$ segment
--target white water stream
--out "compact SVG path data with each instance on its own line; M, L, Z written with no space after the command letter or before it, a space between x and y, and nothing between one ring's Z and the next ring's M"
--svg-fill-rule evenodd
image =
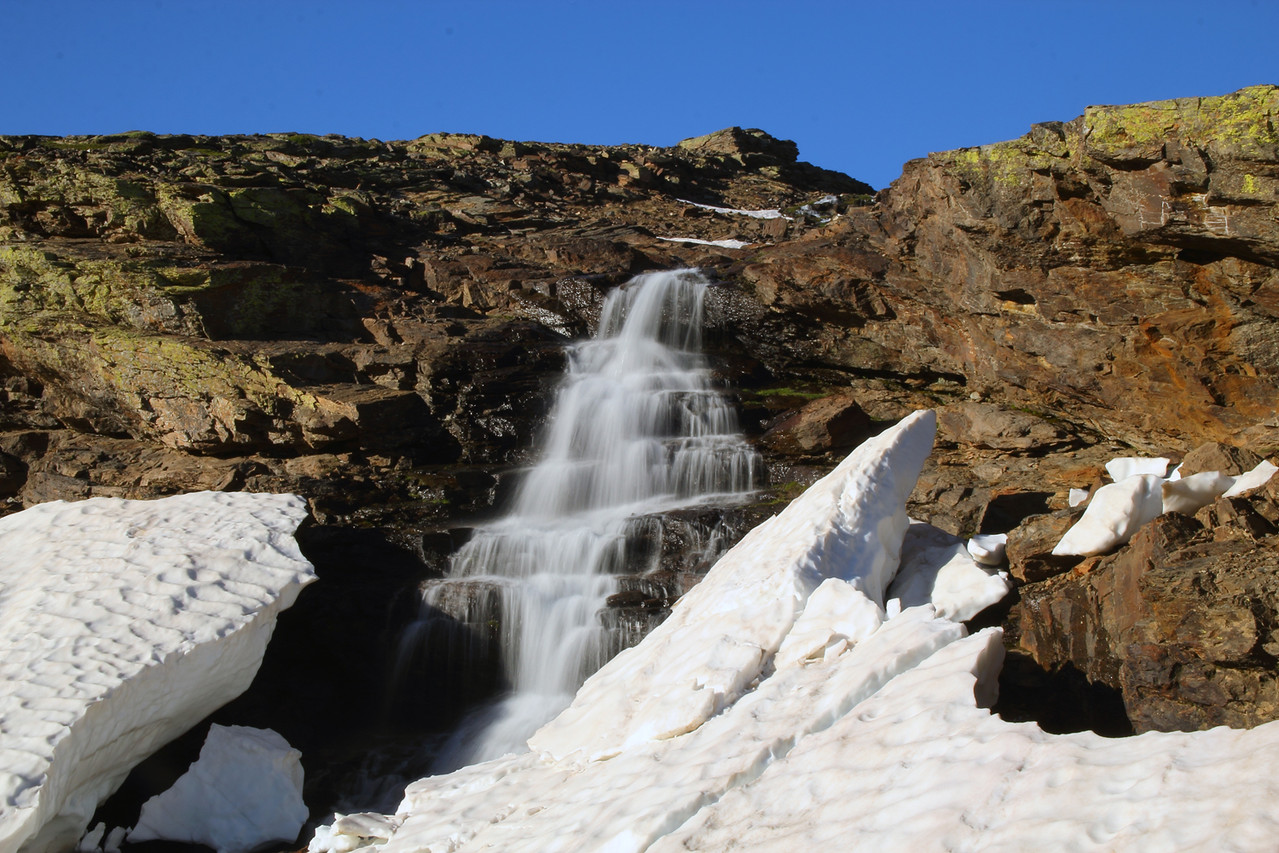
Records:
M654 515L683 507L736 502L756 487L757 456L738 434L735 410L713 385L700 352L705 279L693 270L641 275L607 297L596 337L570 347L568 368L549 420L541 461L525 475L508 516L480 529L453 557L449 576L425 588L425 603L481 629L497 623L510 694L464 723L439 766L458 766L525 749L525 741L536 729L569 704L580 683L606 661L610 648L598 614L616 588L614 573L640 573L645 567L626 566L628 534ZM479 586L500 590L500 595L481 593Z

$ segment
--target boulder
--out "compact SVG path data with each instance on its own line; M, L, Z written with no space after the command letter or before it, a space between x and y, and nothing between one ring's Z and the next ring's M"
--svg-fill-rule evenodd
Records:
M1246 448L1230 446L1219 442L1209 442L1197 447L1185 455L1179 467L1180 476L1185 477L1204 472L1216 471L1226 475L1237 476L1253 469L1262 461L1262 456Z
M871 420L858 405L853 395L848 393L839 393L805 403L798 411L783 417L765 433L761 441L775 452L798 455L819 454L847 449L856 445L872 432Z
M1119 689L1134 730L1190 730L1222 725L1247 728L1279 717L1279 681L1272 662L1279 647L1272 635L1279 627L1279 536L1266 518L1279 511L1267 489L1249 498L1221 499L1210 514L1200 513L1217 526L1207 529L1197 519L1174 513L1162 515L1146 525L1118 553L1095 560L1086 573L1078 572L1022 586L1014 618L1020 626L1020 645L1044 668L1076 667L1092 681Z

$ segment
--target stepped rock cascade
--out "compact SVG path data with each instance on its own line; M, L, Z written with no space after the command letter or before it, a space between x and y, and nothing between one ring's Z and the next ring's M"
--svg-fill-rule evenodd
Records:
M604 305L596 337L570 347L568 369L549 420L541 460L525 475L508 516L482 528L453 556L449 577L428 584L424 591L425 610L441 611L485 634L496 626L510 694L463 726L445 762L477 761L524 749L526 737L568 704L580 683L619 650L597 616L616 587L617 572L639 573L657 566L651 543L655 516L684 507L739 501L757 487L759 459L738 433L734 407L714 385L700 351L705 279L693 270L644 274L611 294Z

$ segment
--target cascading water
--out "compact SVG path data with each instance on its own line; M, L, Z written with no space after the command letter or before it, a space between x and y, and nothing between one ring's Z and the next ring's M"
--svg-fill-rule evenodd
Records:
M756 487L758 457L738 434L735 411L712 383L700 351L705 280L697 271L644 274L611 294L604 305L596 337L570 347L568 372L551 413L541 461L525 475L508 516L482 528L453 557L449 576L424 588L425 605L487 633L496 626L510 694L464 723L440 763L451 768L521 750L531 733L567 705L581 682L615 653L597 615L616 586L614 574L644 570L628 564L654 515L689 506L737 502Z

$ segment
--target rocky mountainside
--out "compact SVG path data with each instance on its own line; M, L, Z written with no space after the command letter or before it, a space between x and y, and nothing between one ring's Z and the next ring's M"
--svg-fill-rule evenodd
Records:
M1005 675L1005 713L1112 731L1252 724L1279 715L1279 609L1272 582L1279 516L1274 490L1153 523L1116 555L1053 559L1047 552L1070 519L1067 490L1096 486L1111 455L1196 455L1223 469L1279 450L1279 88L1261 85L1226 96L1090 109L1074 121L1039 124L1020 139L913 160L886 191L799 161L795 144L736 127L667 148L523 143L441 133L402 143L300 135L0 137L0 497L8 508L93 495L152 496L197 489L289 490L308 497L315 522L301 536L322 578L282 621L305 638L269 657L263 678L350 661L346 684L315 678L278 692L340 722L379 712L342 699L378 691L375 658L395 592L439 568L475 518L501 501L512 470L527 459L571 338L590 331L604 292L640 271L697 265L714 278L707 337L721 378L736 387L748 432L767 456L772 483L758 505L740 510L742 527L770 512L861 440L917 407L938 408L941 442L912 499L913 514L957 534L1013 531L1010 552L1020 592L1000 613L1013 654ZM362 625L337 635L301 625Z

